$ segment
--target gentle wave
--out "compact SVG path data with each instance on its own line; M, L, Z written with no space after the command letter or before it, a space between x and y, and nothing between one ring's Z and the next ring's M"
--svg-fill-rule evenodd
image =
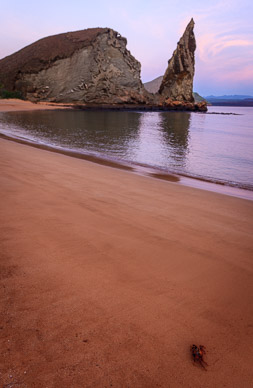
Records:
M2 113L0 117L0 130L3 134L41 145L48 146L88 157L97 158L119 164L125 164L136 170L151 171L161 175L175 175L247 190L253 190L253 179L252 175L253 159L252 151L253 139L252 121L253 117L253 108L212 107L210 113L226 113L226 115L218 115L183 112L100 112L60 111L20 112ZM233 112L235 115L227 115Z

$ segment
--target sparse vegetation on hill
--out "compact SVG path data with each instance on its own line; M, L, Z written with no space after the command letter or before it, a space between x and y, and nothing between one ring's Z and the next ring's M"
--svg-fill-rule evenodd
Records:
M207 101L204 97L200 96L197 92L193 92L193 94L195 102L207 102Z
M4 88L4 85L0 84L0 99L20 99L24 100L24 98L21 92L19 91L9 91Z

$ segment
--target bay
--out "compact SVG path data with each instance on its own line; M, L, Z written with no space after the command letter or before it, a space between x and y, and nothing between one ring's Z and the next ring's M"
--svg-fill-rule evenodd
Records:
M127 111L89 111L67 110L0 113L0 132L9 136L21 138L35 142L49 145L63 149L75 151L141 167L151 168L164 173L172 173L246 189L253 191L253 108L239 107L209 107L208 113L178 112L149 112Z

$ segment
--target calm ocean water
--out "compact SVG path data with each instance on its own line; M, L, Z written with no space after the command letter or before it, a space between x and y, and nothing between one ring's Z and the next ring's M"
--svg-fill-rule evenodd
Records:
M168 173L175 173L221 183L232 186L253 190L253 108L239 107L210 107L208 113L168 112L81 111L50 111L18 112L4 113L0 114L0 133L62 148L74 150L83 153L156 169ZM224 115L219 113L235 113L232 115Z

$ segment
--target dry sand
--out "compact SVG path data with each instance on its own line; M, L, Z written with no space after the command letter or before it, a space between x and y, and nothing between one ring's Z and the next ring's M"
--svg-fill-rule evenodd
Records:
M1 294L0 327L0 379L1 387L131 387L252 387L253 375L252 365L253 361L253 280L252 245L253 202L183 186L131 173L0 139L0 290ZM209 365L206 371L191 360L190 347L193 343L205 345L207 349L206 361Z
M29 101L26 101L18 99L0 99L0 112L21 111L43 110L47 110L64 109L70 108L74 105L72 104L63 104L47 102L33 103Z

